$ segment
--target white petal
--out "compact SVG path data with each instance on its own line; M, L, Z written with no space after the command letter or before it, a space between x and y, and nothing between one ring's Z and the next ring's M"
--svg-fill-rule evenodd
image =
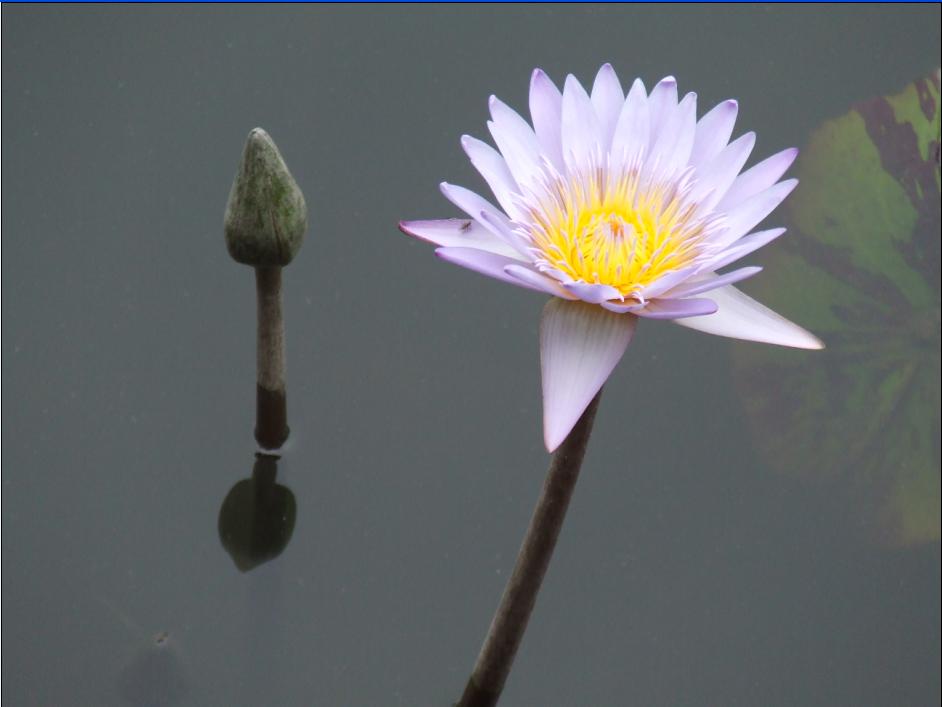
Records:
M557 170L562 171L565 167L562 157L561 127L562 95L556 86L542 70L537 69L532 73L529 96L529 106L535 132L543 152L547 155Z
M440 188L444 196L455 205L484 226L505 243L517 252L515 257L530 260L528 244L522 242L521 238L513 231L509 218L481 196L465 188L447 183L442 181Z
M773 211L797 185L797 180L791 179L779 183L751 197L728 212L727 217L726 231L711 243L722 248L727 247L747 233Z
M607 63L600 68L592 87L591 100L594 108L602 131L601 138L603 152L607 152L611 146L613 134L625 99L624 94L616 73L611 65Z
M762 268L755 266L748 266L720 275L712 273L689 280L681 285L665 293L665 298L685 298L704 293L741 281L761 272Z
M643 84L640 79L636 79L628 93L617 123L613 137L611 152L616 161L631 161L639 155L648 143L650 131L650 121L647 95Z
M452 247L468 247L487 251L517 259L521 258L518 253L479 222L468 219L446 219L442 220L404 221L399 224L400 229L407 234L439 246Z
M692 298L690 299L659 299L648 302L643 308L637 311L637 316L654 319L675 319L700 316L714 313L718 307L712 299L702 298Z
M460 209L473 218L478 219L482 212L493 213L498 221L506 223L509 228L509 219L486 199L466 188L444 182L440 186L440 190L447 199ZM500 235L495 229L491 228L488 224L483 224L490 228L496 235Z
M656 143L661 130L670 120L678 105L678 95L675 77L669 76L661 80L652 90L648 100L650 119L650 128L649 147L653 147Z
M461 139L461 144L472 163L488 184L502 208L509 214L514 214L515 210L512 194L519 192L517 185L510 172L503 157L488 144L465 134Z
M696 93L688 93L677 107L669 121L663 127L651 154L653 158L657 160L658 169L663 170L662 174L671 174L686 167L694 140L696 124Z
M505 273L514 277L521 281L533 289L537 289L550 295L568 300L576 299L576 296L568 292L554 279L542 273L536 271L534 267L514 264L509 264L504 269Z
M708 333L734 338L805 349L820 349L825 346L819 339L809 332L779 315L730 285L710 292L710 298L718 305L718 311L712 315L675 320L677 324Z
M750 234L739 239L733 245L723 252L714 260L706 264L704 268L713 271L720 269L753 252L785 233L786 228L775 228Z
M777 153L755 165L745 172L738 176L717 206L718 210L728 210L740 202L772 186L785 172L791 166L799 151L793 147Z
M492 120L487 123L494 140L516 182L522 186L528 186L540 171L540 146L536 136L529 124L513 110L494 96L490 97L490 107Z
M697 125L695 141L690 158L690 165L698 166L714 158L728 143L733 129L738 111L738 103L734 100L727 100L717 105L701 118Z
M510 265L526 266L518 260L494 253L466 247L443 247L436 249L435 254L446 261L487 276L516 286L539 291L543 290L533 284L522 280L507 273L505 269Z
M697 266L691 266L681 269L665 273L643 288L639 294L643 296L646 300L658 297L675 287L696 273Z
M493 232L516 252L515 257L531 262L533 258L530 243L518 234L503 214L495 211L482 211L479 215L479 221Z
M590 99L582 86L574 76L568 75L565 83L562 101L562 142L563 158L571 174L586 171L590 166L598 164L598 158L600 154L600 143L601 129Z
M620 314L631 313L637 313L644 309L646 305L638 302L634 300L626 299L624 303L616 301L603 301L598 305L609 311Z
M623 355L635 330L636 318L629 314L616 314L583 302L569 302L556 298L549 301L544 309L541 324L541 356L544 410L544 438L547 449L552 452L562 443Z
M714 158L702 166L698 172L697 183L691 193L691 199L701 202L703 209L712 209L722 198L728 190L750 155L755 143L755 132L750 132L741 136L727 146Z
M569 282L562 285L566 290L579 299L592 304L597 304L608 300L621 299L621 294L619 290L609 285L580 282Z

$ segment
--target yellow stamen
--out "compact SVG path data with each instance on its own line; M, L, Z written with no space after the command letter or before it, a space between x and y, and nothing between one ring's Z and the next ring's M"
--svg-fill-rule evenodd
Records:
M529 209L528 237L543 257L542 266L557 270L576 281L609 285L615 288L625 297L638 296L641 291L666 273L689 266L699 253L706 224L696 213L696 204L685 199L683 191L675 180L642 185L637 168L612 178L604 169L595 169L590 174L572 178L553 178Z

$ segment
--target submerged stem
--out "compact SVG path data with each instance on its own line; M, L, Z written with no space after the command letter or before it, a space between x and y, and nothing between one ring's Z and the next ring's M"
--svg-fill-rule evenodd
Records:
M491 707L497 703L524 633L559 535L583 460L601 395L599 390L565 440L554 453L541 495L535 509L513 570L465 690L457 707Z

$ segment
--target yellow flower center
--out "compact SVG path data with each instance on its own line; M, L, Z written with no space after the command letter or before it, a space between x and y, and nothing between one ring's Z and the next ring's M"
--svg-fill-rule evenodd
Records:
M682 181L672 180L642 184L637 168L611 178L604 169L598 169L586 176L551 178L534 199L528 199L526 235L538 252L537 262L543 270L556 271L572 281L611 285L625 297L642 298L643 289L668 273L691 265L698 254L710 221L697 214L697 203L686 198L687 190Z

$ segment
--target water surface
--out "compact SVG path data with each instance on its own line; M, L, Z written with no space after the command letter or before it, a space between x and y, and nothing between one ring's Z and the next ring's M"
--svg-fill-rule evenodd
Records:
M805 143L815 126L866 97L895 92L940 63L939 7L551 6L511 7L4 7L3 40L3 703L13 705L352 705L447 705L459 696L513 561L547 464L541 440L537 328L542 299L445 265L394 228L399 219L458 215L435 188L441 180L481 187L458 144L463 132L486 138L486 99L492 92L522 111L532 67L590 81L601 62L612 61L623 81L677 75L681 91L697 90L702 110L729 96L741 101L739 129L758 131L757 157ZM804 476L776 473L757 453L730 368L732 343L663 323L645 322L609 384L569 518L502 705L929 705L940 700L940 543L891 548L872 543L855 508ZM271 132L307 198L311 225L306 244L285 274L291 442L275 477L295 500L295 524L282 554L243 573L220 539L220 510L231 489L254 474L254 278L225 253L221 217L245 136L256 124ZM778 300L768 303L800 321L803 313Z

